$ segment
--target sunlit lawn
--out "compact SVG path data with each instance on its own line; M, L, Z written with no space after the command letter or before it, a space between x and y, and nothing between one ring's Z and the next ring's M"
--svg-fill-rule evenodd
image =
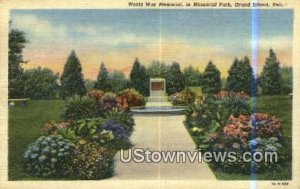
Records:
M47 100L43 101L30 101L27 106L19 105L10 108L9 113L9 172L8 170L9 180L36 179L31 177L24 173L23 166L23 154L28 144L32 143L36 139L41 135L42 130L44 123L50 120L59 120L62 108L63 101L59 100Z

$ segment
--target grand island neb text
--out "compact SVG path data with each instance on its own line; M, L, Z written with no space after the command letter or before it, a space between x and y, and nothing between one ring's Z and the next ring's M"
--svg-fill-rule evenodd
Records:
M229 7L227 8L234 7L254 7L258 8L267 7L282 7L285 5L282 3L275 2L269 3L240 3L220 2L206 2L208 3L200 2L184 2L186 3L180 2L162 2L158 3L152 2L128 2L128 6L131 7L169 7L167 8L174 7L222 7L224 8Z

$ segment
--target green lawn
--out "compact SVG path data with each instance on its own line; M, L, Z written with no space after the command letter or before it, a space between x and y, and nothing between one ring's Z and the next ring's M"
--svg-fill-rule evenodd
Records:
M27 145L31 143L40 136L44 123L50 120L58 121L61 113L63 101L59 100L47 100L43 101L30 101L28 106L17 105L9 110L9 180L32 180L38 178L33 178L24 173L22 161L23 159L23 154ZM283 130L286 140L285 148L291 152L292 120L292 100L287 96L263 96L257 98L257 112L267 112L280 118L283 120ZM285 167L279 172L275 174L273 173L266 173L257 175L257 179L291 179L291 161L289 161ZM234 174L230 174L224 173L219 170L214 170L216 177L223 180L240 179L251 179L250 175Z
M58 121L61 113L63 101L59 100L47 100L43 101L30 101L27 106L20 105L10 108L9 113L9 170L8 172L9 180L17 180L30 179L36 179L31 177L24 173L23 168L23 154L25 150L27 145L31 143L41 135L42 130L44 123L50 120Z
M284 148L292 155L292 101L289 96L259 96L256 101L257 112L266 112L279 118L282 119L283 126L283 130L285 141ZM279 171L275 173L269 173L269 172L261 174L257 174L254 178L261 180L290 180L292 176L291 169L292 171L291 156L285 166ZM219 170L213 170L216 177L221 180L232 180L239 179L245 180L252 179L250 175L235 174L231 174L225 173ZM252 98L253 102L256 102L253 100Z

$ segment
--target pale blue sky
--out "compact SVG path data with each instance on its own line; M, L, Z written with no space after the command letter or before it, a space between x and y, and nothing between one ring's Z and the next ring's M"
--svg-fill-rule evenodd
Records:
M12 10L11 15L13 26L24 30L30 42L27 46L25 54L27 58L31 60L31 67L39 65L49 67L60 73L70 50L75 49L81 60L85 70L93 78L95 74L92 70L97 67L103 60L109 68L127 71L136 57L146 64L154 60L159 60L169 63L176 60L184 66L191 64L203 68L208 60L213 60L225 74L234 57L251 56L252 10L211 9L207 10L202 9L194 10L105 10ZM259 52L266 52L271 47L277 52L285 64L291 64L291 54L293 30L293 10L258 10L258 20Z

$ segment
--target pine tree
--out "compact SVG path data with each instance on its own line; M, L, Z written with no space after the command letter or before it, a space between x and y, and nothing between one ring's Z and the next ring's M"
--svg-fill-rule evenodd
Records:
M23 74L24 72L21 66L21 64L26 63L26 61L24 61L22 53L23 53L23 49L24 49L27 42L25 35L26 34L22 31L17 29L10 29L9 34L9 52L8 73L8 79L9 97L12 98L19 98L24 97L24 81Z
M140 61L136 58L131 71L130 75L130 79L132 87L134 88L142 94L148 96L149 94L149 77L147 73L147 71L145 67L138 62Z
M267 58L262 72L260 78L259 83L260 81L260 85L262 88L262 93L268 95L275 95L280 94L281 90L281 86L280 79L281 78L280 73L279 61L278 61L275 53L271 48L269 52L269 57Z
M95 88L107 92L111 90L111 85L109 79L109 73L106 68L104 64L105 63L101 63L100 70L98 75L97 80L95 84Z
M61 80L62 97L64 98L75 95L75 94L82 95L86 94L86 88L85 88L81 65L79 60L76 55L74 49L69 56L66 63L64 67L64 70L62 75Z
M174 62L169 68L167 73L166 80L166 90L169 96L184 89L185 85L185 81L183 75L183 74L180 69L180 65L178 63Z
M198 69L193 67L194 66L189 66L183 70L183 74L185 81L186 86L200 86L201 82L201 74Z
M213 94L219 92L221 89L221 83L220 72L212 62L210 61L205 69L205 70L203 74L202 81L202 89L203 93L209 94Z
M243 61L239 61L238 59L235 59L228 73L229 73L226 84L226 89L230 91L239 92L244 92L248 94L251 94L251 90L252 84L254 80L252 66L251 68L250 62L248 57L245 57Z

